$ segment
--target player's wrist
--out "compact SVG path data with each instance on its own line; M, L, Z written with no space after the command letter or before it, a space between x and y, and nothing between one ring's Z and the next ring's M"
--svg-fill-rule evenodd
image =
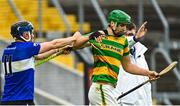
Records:
M142 74L144 76L149 76L151 72L149 70L143 69Z
M134 37L133 35L133 39L135 42L139 42L139 40L136 35Z

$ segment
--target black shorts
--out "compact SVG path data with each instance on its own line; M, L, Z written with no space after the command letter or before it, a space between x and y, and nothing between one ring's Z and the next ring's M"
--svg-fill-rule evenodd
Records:
M20 100L16 101L2 101L1 100L0 105L35 105L33 100Z

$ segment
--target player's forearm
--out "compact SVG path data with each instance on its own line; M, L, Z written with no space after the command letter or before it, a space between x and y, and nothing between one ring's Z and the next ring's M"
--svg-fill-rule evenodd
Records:
M122 67L129 73L139 75L148 76L148 72L149 70L142 68L132 63L130 63L125 66Z
M76 39L73 37L70 37L66 38L56 39L49 42L45 42L41 43L41 46L39 54L40 52L40 54L48 51L54 49L61 48L68 45L72 45L73 43Z
M76 39L73 37L67 37L69 38L65 38L57 39L53 40L52 43L54 45L54 49L60 48L65 46L68 45L72 45Z
M57 49L55 49L48 51L37 55L36 57L35 55L35 59L38 60L44 59L57 52Z

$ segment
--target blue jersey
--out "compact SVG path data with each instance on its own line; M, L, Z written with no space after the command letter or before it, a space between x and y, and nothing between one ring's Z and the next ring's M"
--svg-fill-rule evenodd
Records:
M1 101L8 101L27 100L33 100L34 96L34 70L35 72L34 58L33 56L38 54L40 49L40 44L35 43L31 42L13 42L13 43L4 49L4 52L2 58L2 62L4 67L5 81L4 90Z

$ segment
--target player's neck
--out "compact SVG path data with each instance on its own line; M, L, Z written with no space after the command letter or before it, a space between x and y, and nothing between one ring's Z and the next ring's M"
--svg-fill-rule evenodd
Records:
M15 42L24 42L24 41L17 39L15 39Z

